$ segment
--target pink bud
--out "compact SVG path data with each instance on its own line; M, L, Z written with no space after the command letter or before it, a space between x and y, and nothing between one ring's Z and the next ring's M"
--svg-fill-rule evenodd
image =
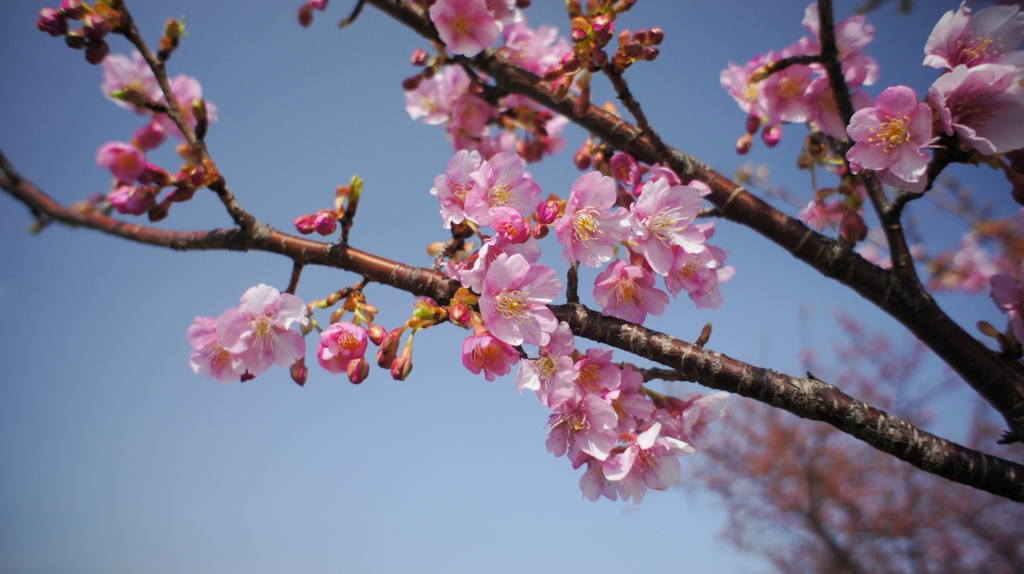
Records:
M580 28L573 28L570 35L571 39L574 43L579 43L584 41L587 37L587 32Z
M595 36L602 45L611 40L614 32L614 24L606 14L599 14L592 19L591 22L592 28Z
M310 0L309 3L312 7L318 10L323 11L325 10L328 4L328 0Z
M384 337L387 333L385 329L379 325L375 324L370 324L367 329L367 336L373 344L380 346Z
M308 368L306 367L304 357L300 357L290 368L290 374L293 380L300 386L304 386L308 378Z
M532 228L532 234L535 239L542 239L548 235L549 231L549 226L539 223L535 223Z
M659 56L660 52L657 48L651 47L646 47L642 55L641 59L645 61L652 62Z
M756 116L751 115L746 118L745 127L748 134L753 134L757 132L761 125L760 119Z
M612 176L622 184L628 186L634 186L640 181L640 171L639 166L635 159L630 155L622 152L615 152L610 161Z
M331 212L327 211L322 211L315 215L314 224L314 228L317 233L324 236L327 236L333 233L337 227L337 221Z
M299 9L298 14L298 20L301 26L307 28L311 25L313 18L313 7L311 3L306 3Z
M299 233L306 235L313 233L316 229L315 223L316 219L316 214L310 214L308 215L301 215L293 220L293 224Z
M404 352L403 355L394 360L391 365L390 370L391 375L395 380L404 381L412 371L413 365L411 358L406 356Z
M61 4L61 10L68 18L77 20L81 18L85 11L85 8L79 0L64 0Z
M123 184L117 187L114 191L108 194L107 198L116 211L123 214L134 215L140 215L146 212L156 204L156 189L148 186L135 186Z
M65 41L67 46L73 49L83 49L86 45L87 41L82 30L75 30L68 33L65 37Z
M576 167L581 171L587 170L591 164L591 156L586 142L574 155L573 161Z
M402 328L396 328L383 337L381 343L381 347L377 356L378 365L382 368L390 368L397 357L400 338L402 332Z
M856 211L845 211L840 224L840 234L845 241L852 245L865 238L868 232L867 227L862 217Z
M781 129L777 126L770 126L764 128L762 131L762 141L770 148L775 147L780 142L782 135Z
M428 61L428 54L424 50L420 49L416 49L412 54L411 59L411 63L415 66L425 66Z
M148 124L137 129L134 133L134 138L138 148L144 151L154 149L160 146L166 137L166 132L162 125L155 121L153 121Z
M737 141L736 146L736 153L739 155L744 155L749 152L752 146L752 135L749 133L742 135Z
M109 46L106 41L101 39L102 40L91 40L87 43L85 55L87 62L94 65L100 64L110 52Z
M547 200L538 204L536 211L538 221L543 224L551 224L557 217L559 209L559 203L555 200Z
M146 170L142 175L151 183L161 188L172 186L173 177L167 171L160 167L147 162L146 166Z
M648 35L648 40L651 45L659 45L663 41L664 35L663 30L657 27L654 27L649 30Z
M351 383L355 384L359 384L367 378L369 373L369 365L365 358L361 357L360 358L349 362L347 366L347 374Z
M86 15L82 21L84 25L85 36L91 40L102 40L110 31L110 26L108 21L101 15L94 13Z
M468 326L471 314L469 307L464 303L460 302L456 302L449 305L448 313L450 322L459 327L464 327Z
M50 8L44 8L40 11L40 15L36 25L37 29L47 33L54 37L65 35L68 31L68 23L65 15L56 9Z
M578 56L575 52L564 52L560 58L561 68L563 72L568 73L574 72L580 69L581 62Z

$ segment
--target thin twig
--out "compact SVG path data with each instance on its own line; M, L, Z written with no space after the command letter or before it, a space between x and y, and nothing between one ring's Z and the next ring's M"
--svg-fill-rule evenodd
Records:
M293 267L289 284L285 292L294 295L296 291L304 265L303 263L298 260L293 262Z

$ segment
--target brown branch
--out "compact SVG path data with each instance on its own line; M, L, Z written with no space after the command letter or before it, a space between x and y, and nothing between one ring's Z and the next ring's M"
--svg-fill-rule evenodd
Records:
M164 61L160 60L147 45L126 7L122 4L120 10L125 20L123 28L118 30L137 48L153 72L166 100L166 114L181 132L193 151L194 156L202 163L204 159L213 163L205 143L197 137L175 97L171 88ZM258 224L254 217L243 208L227 187L226 183L222 176L218 176L208 187L216 193L235 223L247 232L251 232Z
M791 377L768 369L760 368L664 334L596 312L578 304L550 306L559 321L567 321L575 334L643 357L674 369L680 380L692 381L711 388L745 396L788 411L800 417L824 422L924 471L1019 502L1024 502L1024 466L947 441L853 398L831 385L815 379ZM671 376L672 371L658 369L655 374L660 378Z
M284 292L294 295L298 285L304 265L301 261L296 260L293 264L293 268L288 286Z
M1020 365L993 352L952 320L926 292L909 285L891 272L874 265L837 241L813 231L798 220L774 208L688 154L669 148L668 166L686 181L696 179L707 184L712 191L706 198L721 210L723 217L752 229L824 275L846 285L896 319L928 346L1004 417L1010 429L1007 439L1024 440L1024 377ZM488 49L472 59L474 65L488 74L497 84L510 92L522 95L564 115L614 148L624 151L641 161L653 164L663 160L653 143L638 129L623 119L592 105L580 117L573 114L575 98L570 95L559 101L554 100L548 87L535 75L511 63L497 50ZM385 0L368 0L376 7L430 40L437 40L436 31L429 19L407 4L398 4Z
M575 302L551 307L557 318L567 321L575 334L644 357L673 369L649 369L647 374L667 379L691 380L706 386L747 396L812 420L822 420L859 439L924 470L1017 501L1024 501L1024 467L940 439L854 399L822 381L790 377L750 365L649 329L594 312ZM286 256L295 262L292 278L293 285L303 264L323 265L361 274L360 286L371 280L417 295L432 297L443 305L460 285L437 271L400 264L344 245L322 243L287 234L261 223L250 234L238 229L187 232L163 230L119 221L101 214L74 210L57 202L20 176L0 153L0 187L34 211L42 212L50 219L70 225L86 227L139 243L181 250L261 250Z
M607 64L601 69L609 79L616 93L617 99L619 99L635 119L639 128L650 140L659 154L663 159L658 163L665 163L669 155L668 149L658 134L650 124L639 103L631 93L622 74L616 71L611 64Z

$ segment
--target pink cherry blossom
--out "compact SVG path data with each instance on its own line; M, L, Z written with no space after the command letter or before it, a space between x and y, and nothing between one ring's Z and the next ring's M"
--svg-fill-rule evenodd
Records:
M456 102L461 96L467 92L471 84L470 78L462 67L458 65L449 65L444 67L431 78L420 82L416 89L406 92L406 109L413 120L421 119L426 124L435 125L447 123L450 119Z
M187 122L192 128L196 128L197 122L192 110L192 105L195 100L202 98L202 88L198 79L180 74L171 80L171 90ZM184 136L167 114L159 114L155 117L167 133L173 135L179 139L184 139ZM206 101L208 124L213 124L217 119L217 108L212 102Z
M947 135L957 134L962 143L986 155L1011 151L1024 146L1024 88L1016 81L1024 76L1024 70L1010 66L985 64L969 68L960 64L950 72L938 77L929 90L928 99L939 112L943 127Z
M809 119L817 129L826 135L838 140L843 140L847 139L846 126L838 111L832 91L827 76L820 76L811 82L804 94L804 103L810 115ZM871 105L871 98L867 93L857 90L850 93L854 111L857 111Z
M1016 49L1024 37L1024 15L1019 6L993 6L973 13L964 1L956 12L949 11L937 23L926 43L924 65L939 68L953 69L960 65L971 67L990 63L1020 66L1024 63L1024 53Z
M932 131L932 113L927 104L919 103L913 89L903 86L889 87L879 95L874 106L855 112L847 131L855 144L846 155L851 164L851 168L855 173L863 169L870 169L881 173L888 172L907 182L919 182L924 178L929 156L921 150L930 143Z
M220 343L220 337L216 329L218 319L210 317L196 317L193 325L189 327L187 334L188 341L194 350L189 359L193 371L207 377L215 378L222 383L238 381L242 373L234 370L230 354Z
M628 365L621 369L621 383L619 388L612 399L612 405L618 417L618 423L615 432L620 435L634 432L643 422L648 420L654 415L655 409L653 402L642 393L643 375Z
M111 97L112 93L124 90L132 90L150 101L159 102L164 98L155 76L140 52L134 51L130 57L120 54L111 54L102 61L104 81L101 87L102 92L116 104L124 108L131 109L140 114L149 113L147 109L136 106L118 98Z
M462 350L462 364L474 374L484 373L487 381L493 381L496 376L503 376L510 372L511 366L519 361L519 352L510 345L496 338L489 333L484 333L468 337L464 342Z
M564 38L559 38L557 29L546 25L541 25L535 30L530 28L525 20L507 25L503 28L502 33L505 45L504 51L512 62L530 71L539 76L543 76L546 72L560 65L560 56L571 49L568 43Z
M665 276L669 271L673 259L672 250L673 245L677 245L691 252L703 251L704 234L692 225L703 201L697 189L687 186L670 186L667 180L659 179L645 183L638 198L630 207L629 225L638 236L637 245L654 272Z
M586 460L587 469L581 477L579 483L583 496L592 501L596 501L602 496L614 501L618 499L618 483L608 480L604 474L601 462L591 457L587 457Z
M879 66L873 58L863 53L864 50L874 37L875 27L867 22L865 17L858 15L843 20L835 24L836 43L846 82L850 88L874 84L879 74ZM807 47L808 53L819 53L819 16L817 3L812 3L807 7L802 24L814 36Z
M460 223L466 219L465 204L466 196L476 185L471 175L480 167L482 160L479 152L462 150L456 153L448 163L445 174L438 176L435 180L435 187L429 191L439 199L441 206L441 213L444 223L444 228L450 228L452 223Z
M531 264L521 255L502 254L488 267L479 304L484 324L495 337L511 345L529 344L534 345L546 345L558 324L547 305L562 291L563 283L554 277L556 273L545 265Z
M750 74L768 62L768 56L763 54L755 57L742 67L730 62L727 69L723 70L720 75L720 84L736 101L742 110L749 116L754 116L760 118L765 115L760 105L759 95L763 82L750 83L749 78Z
M563 216L554 222L557 240L563 245L562 258L568 262L579 261L591 267L598 267L612 258L614 244L626 239L630 233L626 223L627 212L620 207L613 213L606 211L616 203L616 190L614 180L595 171L583 175L574 183Z
M639 183L641 175L639 165L632 156L623 152L615 152L610 161L610 165L613 177L624 186L631 188Z
M530 238L530 229L522 215L517 209L510 207L496 207L490 209L488 214L489 225L495 229L499 235L505 242L515 244L524 242Z
M365 328L346 321L332 324L320 333L320 342L317 353L317 360L323 368L332 373L347 373L352 362L358 361L364 357L367 346L367 333Z
M619 482L619 493L625 501L633 498L634 503L640 503L648 488L664 490L678 482L680 477L680 468L678 457L695 452L694 448L686 443L670 437L658 438L661 428L660 423L654 423L646 430L638 435L634 434L626 441L625 449L608 457L602 464L605 476L610 480Z
M654 287L655 281L654 275L642 267L633 266L619 259L597 276L593 293L595 301L602 307L603 314L642 325L648 314L657 315L663 313L669 301L668 295Z
M717 275L711 266L714 265L714 258L710 250L706 249L697 253L690 253L678 247L673 250L674 256L670 271L665 277L665 285L674 298L682 291L689 293L697 292L704 288L707 283L718 283Z
M564 396L567 389L571 391L576 373L572 354L575 349L575 341L569 325L563 321L552 332L548 344L540 346L538 359L522 359L517 374L517 384L520 393L525 389L534 390L544 405L549 406L559 401L553 401L549 398L552 393L559 393L559 396Z
M137 186L125 184L121 184L108 194L107 199L117 212L128 215L141 215L147 212L156 205L156 196L158 189L152 186Z
M249 289L241 298L239 307L224 313L218 321L217 330L221 337L221 344L232 354L234 370L248 371L253 377L263 373L272 365L286 367L305 354L305 341L299 332L289 328L292 323L306 324L308 320L305 316L303 302L296 296L286 293L282 294L275 288L261 284Z
M1024 289L1019 280L1008 275L999 274L990 277L991 289L991 295L997 307L1009 316L1009 324L1013 334L1019 342L1024 342L1024 293Z
M771 75L763 81L758 94L759 105L767 121L767 126L776 126L783 122L806 122L810 116L804 100L805 91L812 81L813 71L809 66L793 65Z
M672 437L691 445L698 453L707 450L711 443L709 425L723 417L725 406L725 401L729 395L723 391L706 395L696 395L685 400L671 399L671 406L667 409L659 409L656 414L656 419L663 424L661 432L662 436Z
M828 201L828 202L815 198L804 208L798 213L798 217L802 222L818 231L823 231L827 229L836 229L845 211L845 207L843 202L839 200Z
M595 395L587 395L579 399L571 398L560 405L555 413L551 415L548 422L550 429L546 443L547 449L557 457L568 453L569 457L576 460L582 452L600 461L605 460L618 441L618 437L614 431L617 421L615 412L609 402Z
M162 126L154 120L134 131L134 137L133 142L139 149L144 151L154 149L160 146L166 137L166 132Z
M513 255L517 254L523 256L528 263L536 263L540 256L541 250L540 242L531 236L525 242L517 244L504 241L499 235L485 241L475 256L461 261L450 262L445 268L450 277L461 282L465 286L478 293L482 293L484 289L484 281L487 271L492 263L502 254Z
M146 169L146 158L142 151L128 143L113 141L102 145L97 152L96 165L101 168L109 168L119 182L129 184L135 181Z
M510 207L522 212L529 212L537 203L541 190L540 186L530 179L525 172L525 165L520 156L514 153L499 153L484 162L471 176L476 183L467 194L465 200L465 211L468 218L481 225L488 225L489 209L499 207Z
M619 388L621 381L621 369L611 361L613 353L612 349L591 348L587 350L584 356L579 358L573 366L575 387L577 396L589 394L605 397Z
M429 10L429 15L435 26L441 39L450 53L471 57L476 55L494 43L501 31L500 25L496 21L493 13L489 11L486 0L438 0Z

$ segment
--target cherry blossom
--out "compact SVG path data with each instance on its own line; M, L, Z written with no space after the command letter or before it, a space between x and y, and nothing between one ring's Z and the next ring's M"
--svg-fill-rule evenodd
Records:
M435 26L441 39L450 53L471 57L476 55L494 43L501 31L501 27L495 19L494 14L488 10L487 0L437 0L429 10L429 15Z
M620 386L614 393L612 400L612 405L618 417L618 423L615 430L618 435L633 433L644 421L651 419L655 412L655 407L651 400L642 393L643 375L628 365L622 368L620 376L621 382Z
M1024 342L1024 301L1024 288L1021 284L1019 279L1006 275L998 274L990 277L991 289L991 295L998 308L1009 316L1009 324L1014 336L1020 342Z
M117 212L128 215L141 215L147 212L155 206L157 189L151 186L137 186L126 184L120 184L111 192L107 195L107 199Z
M525 174L525 166L520 156L514 153L499 153L482 163L478 169L471 176L476 184L468 192L465 199L465 211L469 219L482 225L488 225L489 209L497 207L511 207L521 212L528 211L537 205L541 188Z
M104 81L101 87L102 92L117 105L135 111L140 114L149 113L147 109L132 104L122 99L113 97L112 94L123 91L133 91L148 101L159 102L164 98L155 76L140 52L134 51L130 57L120 54L113 54L104 59L102 64Z
M305 341L299 332L289 328L292 323L306 324L308 320L304 314L304 303L297 297L287 293L282 294L275 288L262 284L248 289L241 299L239 307L227 311L218 320L217 330L221 337L221 345L231 353L235 370L245 370L254 377L264 372L272 365L286 367L305 354Z
M961 64L937 79L929 90L928 99L939 112L942 125L947 135L957 134L962 143L986 155L1010 151L1024 147L1024 90L1016 80L1024 77L1024 70L1010 66L985 64L969 68Z
M593 293L595 301L602 307L603 314L619 318L639 324L643 324L648 314L659 315L663 313L669 301L668 295L654 287L655 281L654 276L644 268L631 265L624 261L619 260L611 264L597 276Z
M549 406L559 401L550 399L551 393L559 393L559 396L565 396L565 390L572 390L575 373L572 354L575 349L575 340L569 325L564 321L559 323L551 334L548 344L540 346L538 359L522 359L517 374L517 385L520 393L525 389L534 390L544 405Z
M873 58L862 52L874 37L875 29L873 25L869 24L864 16L858 15L843 20L835 24L836 44L847 85L851 88L874 84L879 74L879 66ZM802 24L813 36L807 53L819 53L819 16L817 3L810 3L806 9Z
M637 242L639 248L654 271L661 275L667 275L673 260L672 249L673 245L677 245L691 252L702 251L705 237L701 231L691 225L703 202L698 190L688 186L670 186L667 180L659 179L645 183L638 198L630 207L629 225L638 237Z
M419 119L424 123L432 125L443 124L450 120L456 102L469 88L471 84L470 78L462 67L457 65L450 65L444 67L431 78L421 81L415 90L407 91L405 97L406 101L405 108L413 120Z
M563 246L562 258L568 262L579 261L591 267L598 267L612 258L614 244L629 237L629 230L626 226L626 211L620 207L613 213L606 211L616 204L616 193L615 184L612 179L595 171L583 175L573 184L563 217L556 220L554 224L557 239Z
M583 496L592 501L597 501L602 496L614 501L618 499L618 484L609 480L604 474L603 467L600 461L591 457L584 458L587 469L581 477L579 483Z
M468 337L464 342L462 350L462 364L475 375L483 372L487 381L493 381L496 376L502 376L509 373L512 365L519 361L519 352L510 345L498 339L489 333L485 332Z
M573 397L560 404L555 413L549 417L550 430L546 442L547 449L557 457L568 453L570 459L576 459L583 453L603 462L619 440L614 430L617 421L615 411L608 401L594 395L587 395L579 399Z
M939 68L953 69L960 65L971 67L991 63L1024 66L1024 52L1015 50L1024 38L1024 11L1015 5L989 7L972 14L972 10L964 1L956 12L949 11L938 22L926 42L924 65Z
M932 130L932 113L927 104L919 103L913 90L902 85L885 89L876 100L875 106L863 109L855 113L847 130L855 144L846 155L855 174L863 168L891 174L907 182L918 182L923 180L928 162L928 155L921 150L930 143Z
M591 394L606 397L612 392L618 389L621 383L621 369L611 361L613 353L612 349L591 348L586 351L584 355L577 360L573 366L576 397Z
M220 336L216 329L218 319L210 317L196 317L193 325L189 327L187 334L188 341L194 350L189 359L190 365L193 371L206 377L215 378L222 383L226 383L239 380L241 373L234 369L231 355L220 343Z
M665 490L679 481L680 473L679 456L695 453L694 448L686 443L670 437L658 438L661 428L661 423L654 423L646 430L638 435L634 433L626 441L623 451L611 454L602 464L605 477L609 480L619 482L619 493L624 501L633 498L634 503L640 503L648 488L659 490Z
M540 76L560 65L560 56L571 49L568 43L564 38L559 38L557 28L543 25L534 30L529 27L525 19L518 22L504 26L502 33L505 47L503 51L507 54L512 62Z
M96 166L103 168L108 167L119 182L129 184L135 181L146 169L147 164L145 155L136 147L128 143L113 141L100 146L96 156Z
M456 153L448 163L445 174L438 176L435 180L435 187L429 191L438 198L441 204L441 212L444 228L450 228L452 223L460 223L466 219L465 204L466 196L476 185L471 175L480 167L482 160L479 152L462 150Z
M351 362L356 362L363 358L367 347L367 333L365 328L346 321L332 324L320 333L320 342L317 354L318 361L323 368L332 373L348 373Z
M479 304L484 324L494 336L510 345L530 344L535 345L547 344L558 323L547 306L562 290L563 282L554 278L555 272L546 266L530 263L521 255L515 254L510 256L503 253L496 258L487 271Z

